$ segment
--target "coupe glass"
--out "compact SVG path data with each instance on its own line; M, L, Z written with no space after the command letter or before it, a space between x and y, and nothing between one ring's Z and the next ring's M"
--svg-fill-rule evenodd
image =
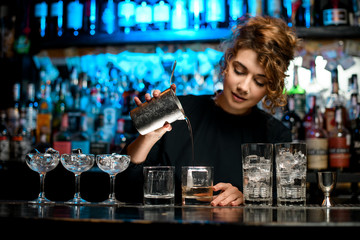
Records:
M91 203L81 198L80 191L80 177L81 173L88 171L94 164L95 160L95 156L92 154L83 154L80 148L72 151L72 154L65 154L61 155L61 162L64 167L69 171L74 173L75 175L75 191L74 198L64 203L66 204L70 204L74 205L81 204L87 204Z
M40 192L37 199L33 200L34 201L29 201L29 203L34 204L45 204L54 203L45 197L44 188L44 182L47 171L48 172L52 170L58 165L60 157L59 152L51 148L48 148L45 153L40 153L40 152L36 150L36 152L32 153L28 153L25 158L26 162L30 169L34 171L39 173L40 177Z
M101 204L110 205L114 205L123 204L122 202L118 201L115 197L115 179L117 174L122 172L127 169L130 163L130 156L126 155L122 155L113 153L114 154L103 154L97 155L96 160L98 167L103 171L109 174L110 178L110 191L109 198L106 200L100 203Z

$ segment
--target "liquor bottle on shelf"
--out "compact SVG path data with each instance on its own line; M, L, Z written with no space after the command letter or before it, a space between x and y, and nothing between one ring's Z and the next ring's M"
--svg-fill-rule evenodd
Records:
M135 11L135 22L139 30L144 31L148 30L149 24L150 26L153 22L153 9L151 5L147 4L147 2L146 1L142 1L141 4L137 5Z
M34 6L34 17L35 19L37 32L36 35L38 37L44 38L46 34L47 23L46 19L48 15L48 5L45 1L39 0L41 1L37 1Z
M55 134L54 135L53 144L53 148L57 150L61 154L70 154L72 149L71 140L71 134L69 130L67 129L69 128L68 113L64 113L62 116L61 120L61 124L60 131Z
M87 131L87 124L86 115L85 113L81 113L80 116L79 121L77 121L78 124L77 129L78 129L71 137L71 148L74 149L78 149L80 148L84 154L89 154L90 152L90 140Z
M108 34L112 34L115 32L116 28L115 29L116 23L116 8L115 4L113 0L102 1L102 7L100 11L100 23L101 21L100 27L100 31L101 31Z
M204 0L190 0L189 3L189 24L190 28L192 28L196 30L200 29L203 24L204 26L205 20L205 11Z
M34 83L29 83L28 86L27 96L28 98L26 106L26 120L27 124L28 132L30 132L32 138L31 143L33 146L36 142L36 125L38 110L38 103L35 98L35 87Z
M20 115L21 104L20 101L20 83L15 83L13 87L13 106L7 109L8 121L8 130L11 136L12 135L13 135L15 130L17 127L19 121Z
M36 142L43 144L49 144L51 140L51 133L52 109L52 105L50 97L51 87L51 85L47 83L42 83L41 88L41 98L39 104L39 110L36 123L37 123L36 132Z
M341 0L329 0L331 1L327 1L327 3L324 7L322 13L323 11L323 25L326 26L337 25L335 26L342 25L348 25L349 23L348 15L348 11L347 7L343 4Z
M309 109L305 115L304 120L303 118L303 123L305 134L306 135L309 129L310 130L314 124L314 118L317 105L317 97L314 95L313 95L308 98L309 102ZM322 122L322 119L321 120Z
M331 93L327 100L325 108L325 126L327 131L329 132L336 126L335 115L335 110L337 106L341 107L343 111L342 110L343 118L343 122L346 122L345 118L346 112L344 105L343 97L339 92L338 76L338 72L337 68L334 68L331 72L331 76L332 86Z
M0 161L9 161L10 159L10 134L7 127L6 118L6 113L5 111L1 111L0 114Z
M104 116L103 114L99 114L98 117L98 125L96 130L94 134L91 136L90 151L93 154L104 154L109 153L110 146L109 141L110 143L110 139L105 135L104 122Z
M310 62L310 82L306 88L306 107L307 111L309 109L311 105L310 104L312 103L310 99L312 96L316 96L316 101L318 106L319 105L322 109L324 106L324 99L321 93L325 91L326 89L327 88L319 84L316 73L316 68L315 59L312 59Z
M264 14L264 7L265 1L257 0L248 0L248 12L252 17L259 16L260 16Z
M84 10L85 8L84 15L84 32L92 36L96 34L98 30L98 8L97 1L95 0L86 0L84 4Z
M73 0L67 4L66 9L67 13L66 24L67 31L73 36L78 36L83 27L83 15L84 5L78 0Z
M338 170L342 172L345 168L349 168L350 162L350 149L351 137L350 133L346 127L344 126L342 113L343 109L341 106L337 106L335 112L335 117L336 125L329 133L329 168Z
M171 12L171 29L176 30L183 30L188 28L189 24L188 14L188 10L186 7L186 1L184 0L175 0L175 2L173 4L174 6Z
M25 155L29 152L31 151L33 145L32 144L32 138L31 134L28 130L26 124L26 113L25 108L22 108L20 112L20 118L19 118L17 126L11 138L10 147L11 145L12 160L20 162L25 160Z
M350 148L351 156L350 163L350 167L352 171L360 171L360 106L358 103L357 105L357 116L355 120L353 122L351 130L351 144Z
M281 18L282 14L282 7L281 0L268 0L267 2L266 0L267 8L267 15L278 18Z
M225 23L226 17L225 1L219 0L207 0L205 6L205 22L213 29L215 29L219 27L218 25L224 23Z
M324 170L328 168L328 137L327 132L322 128L323 124L321 112L318 106L315 105L314 108L313 115L312 119L313 119L311 127L307 130L306 136L308 168L309 171Z
M63 10L63 1L61 0L52 0L50 4L50 8L48 20L48 36L49 36L53 38L61 37L62 36L64 32L63 25L63 15L64 17Z
M124 1L120 1L118 4L118 25L122 31L126 34L130 33L130 32L135 26L135 13L136 3L130 0L126 0Z
M237 20L243 16L247 13L247 1L245 0L230 0L228 1L229 9L229 24L231 28L237 24Z
M169 28L170 18L170 4L165 1L161 0L153 6L153 17L154 29L161 30L167 29Z
M111 148L111 152L115 152L119 153L125 146L128 139L128 137L124 130L125 123L125 119L121 118L120 117L117 121L117 127L115 135L112 141Z
M287 93L288 95L292 95L294 97L295 111L300 117L300 118L304 118L306 110L306 92L299 84L298 70L298 66L296 64L294 67L293 86L289 89Z
M292 135L292 139L293 141L297 141L304 140L304 130L303 125L301 119L295 110L295 101L294 96L290 95L289 97L288 95L288 111L286 111L281 120L284 125L290 129Z

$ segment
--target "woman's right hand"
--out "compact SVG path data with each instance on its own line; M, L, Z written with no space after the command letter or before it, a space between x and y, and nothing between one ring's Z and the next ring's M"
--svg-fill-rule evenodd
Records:
M153 139L157 141L158 140L167 132L172 130L172 127L170 123L166 122L162 127L154 131L147 134L146 135L147 137L151 137ZM145 100L146 102L150 102L153 98L159 98L161 91L159 90L154 90L153 93L153 97L148 93L145 94ZM134 97L134 100L137 106L141 106L143 104L138 97ZM175 93L176 91L176 85L173 83L170 87Z

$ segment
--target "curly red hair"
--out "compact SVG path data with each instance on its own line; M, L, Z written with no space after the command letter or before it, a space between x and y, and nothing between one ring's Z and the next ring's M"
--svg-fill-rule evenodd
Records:
M236 55L240 49L250 49L257 52L259 64L264 68L265 74L268 80L267 89L267 93L263 101L263 106L274 114L275 108L286 105L286 96L284 95L285 79L287 70L291 60L294 58L296 49L299 45L299 40L296 36L294 31L282 20L277 18L257 16L249 19L243 26L239 24L232 30L233 32L232 37L223 43L223 46L226 50L220 64L222 77L226 77L228 70L229 64Z

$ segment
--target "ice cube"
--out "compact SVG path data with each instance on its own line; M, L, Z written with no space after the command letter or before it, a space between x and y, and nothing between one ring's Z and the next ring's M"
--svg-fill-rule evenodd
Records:
M245 164L255 164L260 162L260 157L256 155L249 155L247 156L246 156L244 160L245 162Z

